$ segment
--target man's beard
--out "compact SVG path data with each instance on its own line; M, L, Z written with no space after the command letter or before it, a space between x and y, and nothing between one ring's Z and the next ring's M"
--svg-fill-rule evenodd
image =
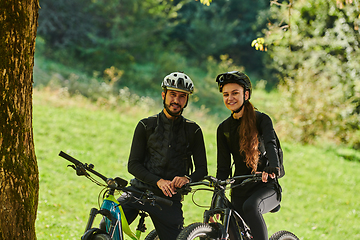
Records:
M181 115L183 111L183 109L180 105L175 103L171 103L170 105L166 104L164 104L165 108L169 115L174 116L172 117L177 117ZM175 105L179 107L180 109L179 111L175 112L170 110L170 108L168 108L172 105Z

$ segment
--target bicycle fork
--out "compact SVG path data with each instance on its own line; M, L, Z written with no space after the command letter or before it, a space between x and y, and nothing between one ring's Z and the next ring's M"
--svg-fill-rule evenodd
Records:
M204 216L204 223L209 223L210 216L214 216L217 214L221 214L221 219L222 224L218 224L217 227L218 234L216 234L221 240L225 240L229 239L230 235L230 230L236 239L238 239L243 240L244 238L243 234L240 230L239 226L237 224L236 217L231 215L235 214L234 213L231 209L227 208L223 208L221 209L217 208L219 209L215 209L205 211ZM246 231L243 233L246 234ZM248 239L250 238L246 238L244 239ZM233 221L230 220L232 219Z
M87 234L90 230L97 231L103 231L106 233L105 229L99 229L95 228L95 229L92 228L94 221L95 217L99 214L108 219L110 219L108 221L110 222L108 230L108 234L113 238L113 236L116 231L117 224L121 231L121 223L120 225L118 219L116 219L108 209L103 209L99 210L95 208L92 208L90 212L90 215L87 224L86 223L85 234L83 235L87 235Z

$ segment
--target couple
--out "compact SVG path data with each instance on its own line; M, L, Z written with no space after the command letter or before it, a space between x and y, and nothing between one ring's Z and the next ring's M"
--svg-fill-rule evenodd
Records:
M129 202L122 206L129 224L136 218L140 208L149 213L160 239L165 240L175 239L182 229L184 221L180 194L176 194L176 189L192 181L198 181L208 174L205 147L201 128L194 122L183 117L182 113L189 100L189 96L194 90L194 85L190 77L181 72L174 72L165 77L162 83L162 96L164 108L159 114L141 120L137 125L134 134L128 164L128 171L136 177L131 181L132 187L152 190L155 194L173 201L172 206L161 205L162 210L147 204L139 206L139 204ZM275 191L277 182L273 179L279 174L279 161L275 152L275 136L271 119L264 113L257 112L249 101L252 91L250 79L243 73L234 71L218 75L216 80L225 105L231 112L231 116L221 123L217 130L217 178L223 180L229 177L231 173L231 154L235 165L235 176L262 172L262 181L255 184L234 189L231 196L231 200L236 209L240 213L251 229L255 240L263 240L268 239L266 226L262 214L270 211L280 203L280 192ZM270 157L268 167L263 163L259 162L258 137L259 131L263 134L267 151ZM225 136L225 124L230 126L230 136Z

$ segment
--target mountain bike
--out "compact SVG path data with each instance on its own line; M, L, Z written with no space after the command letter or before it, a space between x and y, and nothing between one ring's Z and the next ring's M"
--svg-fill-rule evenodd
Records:
M152 206L161 208L157 203L165 204L170 206L172 205L172 201L156 196L150 191L141 191L127 187L128 181L119 177L109 178L94 170L94 165L81 162L69 155L61 151L59 155L74 164L67 166L73 168L78 176L84 176L100 186L105 187L104 199L103 200L100 209L92 208L90 214L84 233L81 238L83 240L121 240L125 239L124 233L133 240L139 240L142 232L146 232L145 219L148 215L148 214L142 211L139 212L140 217L135 234L130 228L125 216L121 205L114 196L115 191L120 191L126 194L125 202L133 200L141 204L150 203ZM93 228L92 226L97 215L102 216L105 223L105 228ZM154 240L159 239L155 229L146 236L145 240ZM92 175L94 175L103 180L105 184L95 179Z
M219 180L211 176L206 176L203 181L189 183L185 185L177 191L185 195L192 192L194 197L195 192L201 190L213 191L214 192L209 210L204 211L203 222L192 223L183 229L178 236L176 240L208 239L206 240L214 239L223 240L230 239L230 232L231 234L231 240L249 240L253 239L250 229L240 215L235 209L225 194L226 190L240 186L253 181L261 181L261 174L256 174L252 175L237 176L224 180ZM270 237L270 240L299 240L292 232L282 230L275 233ZM206 188L199 188L192 191L192 187L201 185L208 187ZM215 222L217 214L220 218L220 222ZM271 212L279 211L280 205L273 210ZM193 202L196 204L193 198Z

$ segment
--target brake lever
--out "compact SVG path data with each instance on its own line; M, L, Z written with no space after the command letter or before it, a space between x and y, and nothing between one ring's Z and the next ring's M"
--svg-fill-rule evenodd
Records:
M66 167L70 167L74 169L75 170L77 175L80 176L86 176L89 174L85 171L87 170L82 167L83 166L73 165L69 165Z
M157 207L158 209L162 211L162 209L160 205L156 204L156 203L155 199L154 199L150 201L150 205L153 207Z
M74 169L75 170L76 170L75 165L67 165L67 167L70 167Z

